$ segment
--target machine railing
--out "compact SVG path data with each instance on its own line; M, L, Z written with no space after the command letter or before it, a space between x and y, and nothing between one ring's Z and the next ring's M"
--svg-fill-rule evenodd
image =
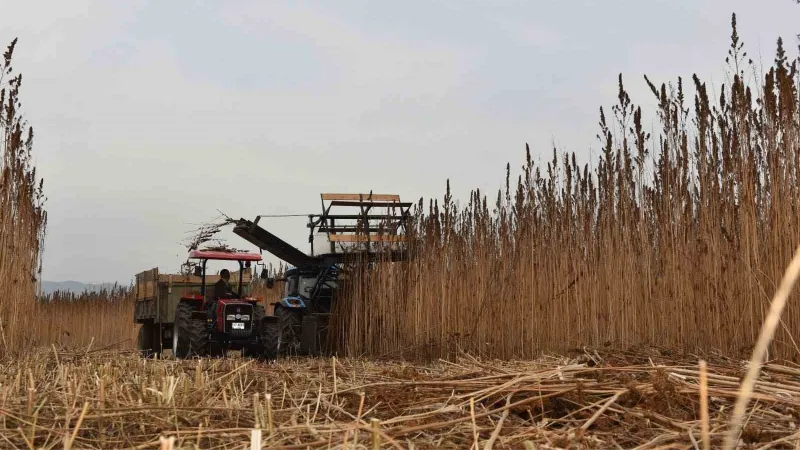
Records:
M322 214L309 216L309 241L314 255L314 240L316 234L325 234L330 245L330 255L350 251L358 251L357 246L336 246L343 243L365 244L364 251L370 252L370 243L394 243L405 242L405 227L412 203L401 201L398 194L346 194L324 193L320 195L322 207ZM398 248L389 246L381 250L395 250ZM358 208L358 214L352 212L354 208Z
M321 193L322 214L311 214L308 221L310 254L304 253L258 225L260 216L253 221L242 218L236 221L233 232L263 250L296 267L322 267L340 263L349 255L357 254L370 260L398 261L406 259L406 251L400 244L405 242L406 223L412 203L400 201L399 195L389 194L345 194ZM327 240L326 251L314 252L314 240L324 235ZM351 208L349 213L338 212L342 208ZM358 208L358 214L352 212L352 208Z

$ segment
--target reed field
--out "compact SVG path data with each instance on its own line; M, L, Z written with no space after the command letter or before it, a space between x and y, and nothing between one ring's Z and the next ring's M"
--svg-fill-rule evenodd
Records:
M110 289L103 289L96 292L73 293L69 292L57 292L39 298L36 304L36 314L31 315L30 320L26 321L26 328L37 330L30 336L33 342L27 343L26 347L36 347L54 344L60 347L79 347L86 348L90 346L97 348L108 347L119 349L136 348L138 325L133 322L134 306L134 298L131 288L126 286L117 286Z
M355 269L348 298L339 304L339 341L346 354L391 355L420 353L443 358L458 349L490 357L532 358L544 351L559 351L578 346L651 344L685 350L718 350L728 355L749 355L778 283L800 237L800 99L797 61L778 40L774 60L762 70L749 60L733 20L727 82L713 88L696 76L662 85L645 77L659 108L645 112L628 96L621 74L616 105L600 109L599 136L603 151L595 165L578 163L575 154L553 152L551 160L540 168L528 148L520 173L507 166L504 188L494 195L474 190L466 204L455 203L448 185L444 199L419 203L412 225L411 262ZM799 361L800 297L794 293L785 312L769 355ZM642 117L653 115L653 127Z
M215 449L495 448L560 449L572 448L711 449L738 442L739 448L800 448L800 383L800 298L784 276L800 242L800 61L781 40L765 69L749 61L733 17L727 82L711 86L697 75L664 83L644 77L658 105L652 112L635 105L620 74L616 104L599 110L600 158L591 164L557 150L543 166L534 162L536 151L526 147L520 171L507 164L503 186L496 195L474 190L466 203L456 202L448 180L443 199L418 202L408 228L409 261L375 265L351 261L333 317L334 358L285 358L272 363L238 356L175 361L168 352L157 358L142 358L135 349L138 327L133 320L135 295L129 285L93 292L37 295L47 218L43 186L32 164L33 131L19 114L21 78L10 70L14 40L4 55L0 95L3 156L0 183L0 448L172 448ZM759 333L771 333L768 311L780 318L766 358L760 358ZM280 284L269 290L256 278L253 292L268 304L280 295ZM774 299L789 291L786 309L769 311Z

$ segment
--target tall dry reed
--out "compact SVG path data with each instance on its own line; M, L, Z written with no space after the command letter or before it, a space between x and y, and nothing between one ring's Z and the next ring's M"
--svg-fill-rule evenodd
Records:
M95 348L135 348L139 325L134 323L134 290L129 286L116 285L111 288L78 293L59 291L39 297L29 315L20 321L29 331L21 342L26 348L52 345L71 347L87 347L91 345Z
M353 268L347 296L338 304L336 330L343 354L391 355L402 351L443 357L456 348L496 357L531 357L543 351L556 351L583 345L633 345L647 343L686 350L703 349L745 355L753 346L770 299L800 237L800 103L797 59L791 61L779 39L775 59L764 75L756 75L739 39L733 15L728 82L716 93L696 75L692 77L693 98L688 98L684 79L674 85L656 84L644 77L658 103L656 117L661 127L655 138L646 132L642 109L631 101L620 74L617 101L610 111L601 107L599 125L602 154L596 166L579 165L574 154L554 154L544 168L535 166L528 148L521 174L514 181L508 165L504 186L493 200L476 189L465 206L455 204L448 187L444 200L417 205L411 226L410 262ZM800 312L797 293L792 295L770 356L799 358Z
M0 163L0 356L19 347L18 342L27 331L20 323L21 316L30 315L36 290L37 275L41 272L41 257L46 221L46 213L43 208L44 199L41 180L37 179L35 168L32 163L33 130L26 122L20 113L19 93L22 80L21 75L13 73L11 61L17 40L15 38L4 53L0 75Z

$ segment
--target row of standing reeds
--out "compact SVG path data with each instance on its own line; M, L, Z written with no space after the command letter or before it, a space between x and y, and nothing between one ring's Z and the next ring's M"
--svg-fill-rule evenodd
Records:
M388 355L403 351L441 356L456 348L490 356L523 357L584 345L649 343L691 350L712 349L744 355L752 348L772 295L800 237L800 107L798 61L790 59L779 39L774 61L762 76L753 74L738 35L734 15L732 40L728 58L730 80L715 92L697 76L692 77L690 89L681 78L676 85L658 85L645 78L658 102L655 118L661 127L655 138L646 132L642 109L634 104L619 76L618 102L609 110L600 108L599 137L603 147L599 162L592 166L578 164L575 155L557 154L543 167L535 166L528 148L521 174L514 180L508 165L504 187L494 200L474 190L466 206L453 202L449 186L443 200L418 205L410 225L410 262L376 265L370 268L355 266L347 295L339 305L336 332L344 354ZM799 357L800 315L797 294L792 295L770 356Z
M59 291L40 296L30 314L20 321L26 329L32 331L24 336L21 343L28 348L52 344L69 347L87 347L91 345L97 348L135 348L139 325L134 323L134 292L130 286L117 286L78 293L66 291Z
M44 199L41 180L37 179L31 156L33 137L33 132L20 113L19 93L22 80L21 75L13 73L11 62L16 39L4 51L0 76L0 356L18 347L18 340L28 332L21 324L21 318L30 314L36 287L36 282L40 269L42 247L46 222L46 213L43 208Z

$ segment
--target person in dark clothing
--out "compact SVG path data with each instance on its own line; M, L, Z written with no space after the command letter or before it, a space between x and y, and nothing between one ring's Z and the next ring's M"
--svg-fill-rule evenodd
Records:
M223 299L236 298L237 294L232 291L229 283L230 277L230 273L227 269L223 269L220 273L220 278L215 284L212 299L209 303L208 315L213 320L215 320L217 300Z
M229 283L230 277L230 273L227 269L223 269L220 273L220 278L214 286L214 299L217 300L227 298L235 298L235 293L233 293Z

